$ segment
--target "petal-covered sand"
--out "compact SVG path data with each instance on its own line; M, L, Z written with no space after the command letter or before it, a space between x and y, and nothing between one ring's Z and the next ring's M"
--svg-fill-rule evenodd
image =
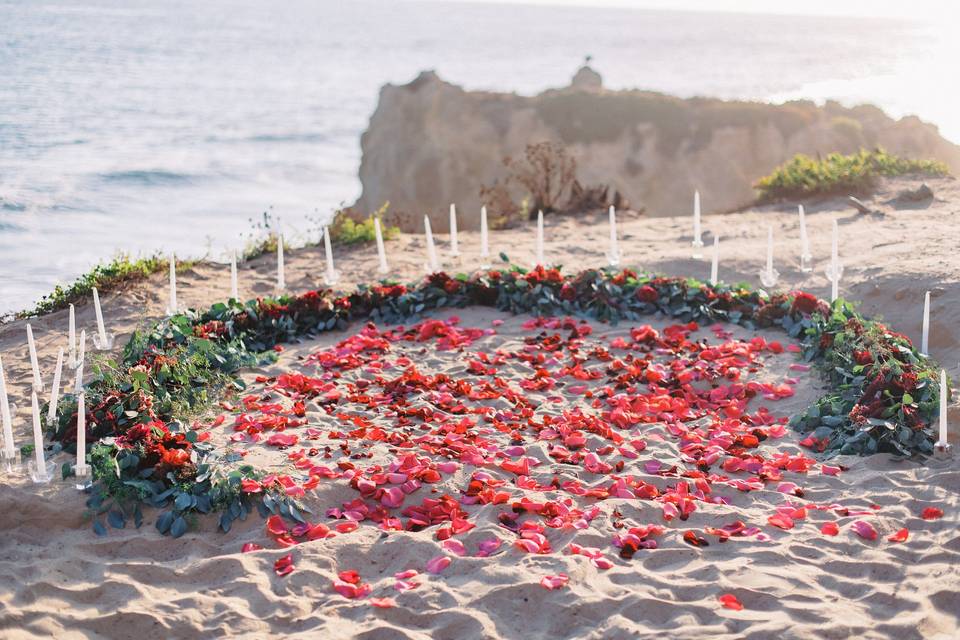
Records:
M656 317L614 328L596 322L577 348L585 363L562 376L581 324L528 325L530 318L469 309L434 316L440 322L459 315L455 330L417 327L415 339L396 338L411 328L379 326L367 337L388 343L379 358L391 368L375 367L373 346L357 352L360 365L345 369L342 363L364 325L285 348L274 367L244 373L249 389L199 421L212 441L271 473L313 511L304 518L310 526L252 515L221 534L215 518L200 518L179 540L161 536L153 526L158 513L145 509L145 524L95 536L72 484L33 485L23 477L5 478L0 493L0 636L209 637L214 635L390 638L559 637L615 638L954 637L960 621L959 469L956 462L923 465L884 456L819 460L782 421L824 392L815 371L804 370L781 333L751 333L735 327L699 327L684 340L716 347L760 340L739 380L689 381L703 395L683 396L683 405L714 414L746 400L731 442L724 440L706 470L692 460L705 453L690 441L718 436L689 415L667 427L674 405L612 406L603 388L631 369L611 370L614 359L652 357L636 384L643 395L673 372L677 354L645 352L645 322L663 338L670 321ZM933 354L952 366L960 340L945 322L960 282L956 267L938 261L946 238L932 230L955 212L949 202L934 202L928 210L886 211L886 217L845 216L845 290L912 336L918 334L922 289L934 289ZM624 219L620 243L629 263L670 273L706 276L710 266L689 259L688 220ZM721 279L755 278L769 219L794 234L793 214L757 211L718 218L724 238ZM548 252L572 269L602 263L606 232L599 219L548 223ZM103 299L108 322L124 342L132 329L161 314L165 292L159 279ZM27 443L23 390L28 380L22 321L0 327L0 342L18 406L17 439ZM226 270L202 264L180 278L182 299L206 307L230 288ZM63 311L35 321L42 370L47 377L67 320ZM388 245L394 270L403 280L415 278L423 261L421 238L405 236ZM288 252L288 282L301 289L320 284L322 252ZM376 255L367 247L341 252L338 268L355 282L375 279ZM494 233L494 248L522 261L532 253L529 229ZM241 290L268 292L273 263L268 255L241 271ZM465 400L436 381L446 374L452 381L489 382L500 396ZM807 277L778 262L787 286L827 292L820 269ZM425 450L440 429L466 419L480 425L456 430L456 447ZM818 257L826 254L828 217L812 211L810 224ZM397 397L406 398L403 442L379 439L397 428ZM79 324L91 329L92 309L79 307ZM462 234L461 251L475 250L475 235ZM578 409L586 417L545 424ZM730 386L757 384L750 398ZM955 184L934 184L937 194L957 191ZM390 391L390 403L361 399ZM743 414L759 418L749 429L742 425ZM757 453L769 464L741 461ZM422 377L402 375L413 365ZM792 244L783 239L784 262Z
M957 487L957 472L874 457L817 462L782 423L823 393L814 372L806 370L783 335L719 326L672 325L665 319L617 327L571 319L515 317L487 309L465 309L403 326L361 326L285 348L274 366L243 374L249 387L199 427L225 453L270 475L243 488L256 495L265 483L281 483L308 508L303 521L253 515L224 535L207 521L178 540L162 537L150 526L95 536L66 488L45 487L46 500L38 501L32 486L4 492L5 513L25 511L9 501L30 499L35 507L15 521L4 519L4 562L16 586L3 602L14 628L39 634L79 629L112 637L153 633L181 637L216 632L256 635L276 633L335 638L364 637L818 637L825 628L838 635L928 637L956 625L956 512L943 487Z

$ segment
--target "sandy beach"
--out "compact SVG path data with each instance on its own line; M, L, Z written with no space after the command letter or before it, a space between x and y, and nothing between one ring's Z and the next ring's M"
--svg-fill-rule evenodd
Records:
M209 637L215 635L347 638L477 638L481 637L686 638L952 638L960 627L960 468L955 460L924 464L878 455L864 458L842 456L782 473L803 494L773 482L747 492L717 480L713 490L729 504L702 504L685 520L663 517L661 505L626 497L574 497L567 507L595 512L583 523L546 530L550 554L518 549L497 518L507 505L466 505L473 528L458 538L464 549L437 540L437 528L385 532L365 521L355 530L281 549L256 513L221 534L215 517L199 518L180 540L162 536L154 529L155 511L145 510L144 524L96 536L84 516L83 497L68 482L34 485L25 476L6 476L0 496L0 572L8 586L0 594L0 628L4 637ZM716 231L721 235L720 279L755 283L763 263L767 223L775 227L780 289L829 294L825 275L831 218L839 217L845 270L840 293L917 341L924 290L932 292L931 355L957 377L960 358L960 265L945 258L955 252L960 189L952 179L927 180L937 197L923 208L898 209L890 202L899 190L920 184L907 178L889 181L868 203L877 213L859 214L838 199L806 206L816 268L811 275L798 272L797 214L792 206L773 206L704 218L708 248ZM465 376L476 352L525 354L530 318L468 308L434 316L478 331L458 349L439 349L434 343L390 346L389 357L414 360L425 375ZM654 273L707 277L710 259L690 259L690 218L652 218L626 213L619 220L624 264ZM287 347L272 366L243 372L248 397L281 404L281 415L294 415L291 399L271 387L282 374L318 374L317 358L364 328L359 325ZM607 238L606 215L547 218L546 259L572 271L603 265ZM824 390L816 372L791 369L797 354L759 351L753 377L760 383L789 384L793 395L777 400L756 396L747 405L754 411L763 406L783 420L811 404ZM120 349L135 329L161 319L166 302L165 275L103 297L104 314ZM296 469L288 448L232 438L239 411L214 408L201 421L219 448L243 450L246 461L280 474ZM0 327L0 350L16 407L15 439L29 441L26 394L30 368L22 319ZM665 491L680 479L644 465L654 461L684 465L675 435L656 424L642 424L632 432L646 443L624 471ZM560 500L569 496L516 486L508 469L462 464L407 500L461 494L478 468L506 482L511 499ZM229 268L202 262L178 276L180 304L204 309L229 293ZM523 451L496 460L533 458L537 481L580 479L587 487L610 483L602 476L567 471L549 456L547 443L525 441ZM407 282L421 277L425 260L423 237L406 233L387 244L392 278ZM341 289L377 279L375 248L367 245L335 249ZM321 287L324 269L322 247L287 252L286 279L291 292ZM42 371L48 379L67 327L65 310L32 319ZM345 478L331 478L303 497L315 522L340 523L324 513L358 497ZM519 265L533 262L533 233L530 227L492 232L491 247ZM243 297L271 294L276 260L269 254L241 266L240 285ZM617 525L662 525L656 549L640 549L628 560L610 541L624 530ZM537 416L558 415L562 409L589 405L569 384L557 392L527 391ZM328 406L311 405L296 428L300 447L330 444L307 429L327 430L337 423ZM477 233L460 233L461 260L450 259L444 235L438 239L444 269L457 272L479 268ZM392 598L396 606L381 609L331 588L345 570L356 570L375 598ZM787 429L757 449L766 457L813 455L798 445L800 436ZM362 445L363 467L392 464L399 452L381 441ZM593 324L587 343L610 345L637 326ZM731 340L790 341L782 334L734 329ZM747 535L704 534L738 521L759 529ZM789 531L769 522L786 504L796 518ZM78 307L78 327L94 330L93 309L89 303ZM292 552L295 570L286 577L275 575L274 562ZM872 542L854 533L855 522L867 520L880 536ZM522 359L509 366L512 380L526 379L533 372ZM541 578L564 574L570 581L553 591L540 586ZM335 381L344 386L372 373L360 368ZM432 574L427 564L436 557L450 557L450 565ZM733 594L743 610L723 608L717 598ZM696 547L682 537L689 529L710 542ZM644 321L662 333L670 322L654 315ZM483 542L496 538L503 544L482 558ZM886 540L904 527L910 532L905 543ZM721 336L702 326L697 336L717 342ZM921 517L929 506L944 511L938 519ZM440 406L444 400L427 394L417 401ZM262 544L262 551L241 553L244 543ZM821 530L828 521L839 525L836 537ZM957 403L950 407L951 425L960 424ZM395 585L404 580L418 585L401 591ZM505 437L496 446L508 451L513 443ZM589 551L571 554L571 543Z

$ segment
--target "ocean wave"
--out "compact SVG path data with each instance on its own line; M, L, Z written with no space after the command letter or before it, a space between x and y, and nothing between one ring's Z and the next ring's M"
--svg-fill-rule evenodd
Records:
M104 182L138 184L145 186L159 186L191 183L200 176L164 170L128 170L126 171L116 171L98 174L98 178Z
M256 134L245 136L233 137L215 136L208 136L205 141L209 143L281 143L314 143L327 141L330 136L326 133L313 132L311 133L272 133Z
M21 212L26 211L27 205L23 203L19 202L15 202L7 200L0 198L0 211Z

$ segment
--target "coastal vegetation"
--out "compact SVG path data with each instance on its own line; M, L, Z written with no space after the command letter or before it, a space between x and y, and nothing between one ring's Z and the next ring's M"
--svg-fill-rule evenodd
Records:
M89 297L93 288L102 293L115 290L146 278L166 268L168 264L166 257L158 253L145 257L133 258L128 254L119 254L109 262L96 265L93 269L77 278L74 282L64 286L58 284L52 292L42 297L33 308L19 313L17 317L27 317L41 315L59 310ZM189 266L192 262L180 263Z
M949 175L949 169L944 163L934 160L918 160L899 157L879 148L871 151L865 150L849 155L832 153L823 158L815 159L800 153L767 176L760 179L755 185L759 194L758 203L766 203L789 199L798 199L839 195L858 195L869 193L876 185L879 178L913 174L934 177Z
M376 236L374 218L379 218L381 222L381 231L384 241L397 237L400 232L399 227L385 224L386 216L390 205L389 200L382 205L378 211L364 218L356 219L345 209L338 210L335 214L330 227L331 243L336 244L344 244L348 245L375 242Z
M91 497L90 509L120 527L131 514L136 521L137 500L169 510L157 521L159 531L177 536L186 531L191 514L220 511L222 529L252 510L301 520L303 508L294 497L303 492L289 477L265 476L251 467L234 468L209 447L205 435L182 421L222 397L226 409L234 406L227 394L243 389L233 375L241 368L273 357L288 342L367 319L390 323L402 322L429 309L482 305L516 313L591 317L603 322L631 321L658 311L685 323L729 322L752 328L779 328L800 342L804 360L821 364L832 391L790 423L807 436L800 444L816 451L863 455L881 452L907 455L931 453L930 423L937 409L938 373L929 360L918 355L909 339L862 315L841 298L831 305L803 292L771 296L742 284L712 286L694 279L651 277L628 270L591 270L569 275L555 269L511 267L454 276L436 272L415 286L386 283L360 286L354 293L339 296L328 290L242 302L217 303L205 312L192 310L160 321L151 332L135 334L117 362L101 359L87 388L87 421L98 488ZM52 436L68 451L76 445L76 399L63 400ZM94 530L105 533L104 525L97 517Z

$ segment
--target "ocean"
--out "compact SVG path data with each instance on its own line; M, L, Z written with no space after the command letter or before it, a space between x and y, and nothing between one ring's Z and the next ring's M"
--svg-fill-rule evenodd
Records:
M425 68L467 88L533 93L566 84L587 54L610 88L645 88L687 97L697 95L777 101L798 98L876 103L895 116L915 114L938 125L948 138L960 142L960 111L954 67L960 48L948 25L887 19L798 17L660 12L623 9L399 1L237 0L0 0L0 313L28 308L42 295L121 251L137 255L157 251L222 259L227 250L243 245L263 211L270 209L294 242L315 239L320 225L342 203L351 204L359 193L360 140L384 83L407 83Z

